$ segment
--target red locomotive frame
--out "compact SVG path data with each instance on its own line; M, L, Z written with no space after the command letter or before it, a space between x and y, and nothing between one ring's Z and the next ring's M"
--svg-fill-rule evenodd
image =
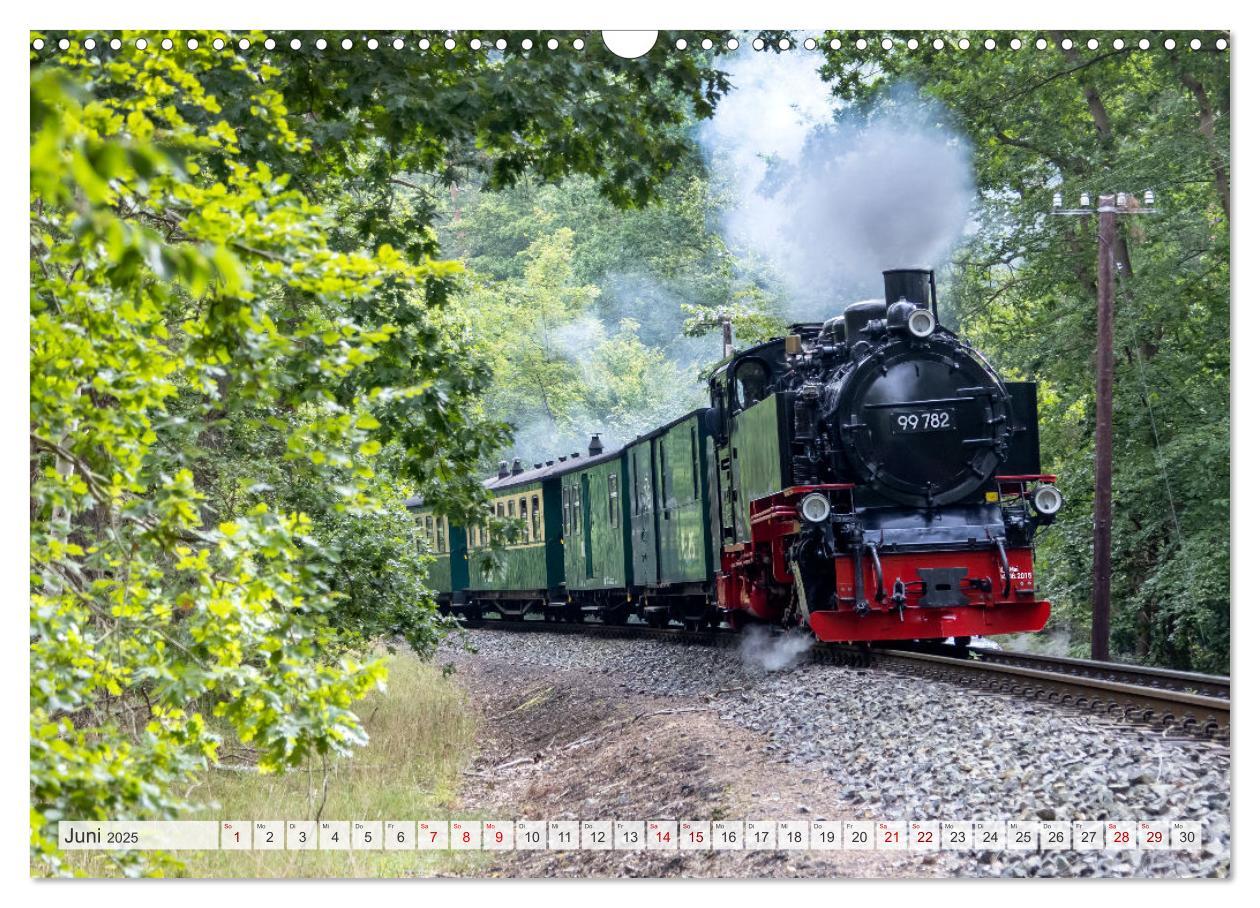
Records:
M879 558L861 558L863 587L869 609L860 615L856 608L855 561L850 555L835 558L835 587L838 609L811 611L806 622L820 640L831 642L954 638L1040 631L1049 619L1050 602L1037 598L1034 573L1034 556L1032 547L1004 547L996 541L991 548L878 553ZM852 511L852 484L825 484L792 487L750 503L751 541L724 546L716 585L719 606L736 625L742 615L777 624L791 605L794 580L787 553L801 531L798 500L812 492L828 493L834 504L846 502ZM925 593L918 572L922 568L964 568L966 605L922 605ZM1051 475L996 476L998 503L1013 503L1030 498L1032 484L1055 481Z

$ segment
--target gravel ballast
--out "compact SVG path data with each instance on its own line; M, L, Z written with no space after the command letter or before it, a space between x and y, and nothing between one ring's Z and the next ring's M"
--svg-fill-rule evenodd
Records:
M471 630L444 643L444 658L472 647L459 658L602 676L628 694L710 703L721 719L761 735L767 771L811 772L835 787L846 815L827 819L936 820L1200 820L1203 825L1203 851L1014 852L906 853L901 872L979 876L1088 876L1227 877L1230 865L1230 751L1226 744L1167 736L1152 728L1123 724L1053 705L877 669L856 669L796 662L803 647L761 640L740 649L687 645L666 641L484 629Z

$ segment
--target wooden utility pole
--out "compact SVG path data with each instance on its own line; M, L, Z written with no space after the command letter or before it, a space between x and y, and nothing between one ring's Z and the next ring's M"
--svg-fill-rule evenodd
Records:
M1099 197L1098 220L1098 275L1095 470L1093 541L1093 617L1091 636L1091 658L1101 661L1109 661L1111 587L1113 430L1114 334L1114 250L1116 230L1116 199L1114 195L1103 195Z
M1110 653L1112 514L1114 342L1115 247L1118 214L1141 214L1154 212L1154 193L1148 189L1141 206L1136 204L1136 198L1126 193L1104 194L1099 196L1097 210L1090 208L1088 194L1081 194L1081 208L1063 210L1061 193L1055 193L1053 208L1055 214L1083 216L1098 214L1097 337L1096 414L1091 656L1094 660L1109 661Z

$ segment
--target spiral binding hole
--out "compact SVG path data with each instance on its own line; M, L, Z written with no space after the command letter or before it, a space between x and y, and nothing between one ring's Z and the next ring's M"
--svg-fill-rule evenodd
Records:
M1114 51L1138 49L1146 51L1159 44L1170 52L1180 47L1193 51L1206 49L1227 50L1231 44L1226 37L1204 39L1196 37L1183 41L1170 37L1153 41L1145 36L1132 41L1117 36L1107 42ZM798 46L810 52L825 46L834 52L843 46L842 39L835 37L822 41L810 35L798 44L788 37L776 39L773 46L783 52ZM673 42L675 50L686 51L697 49L711 50L717 45L711 38L693 39L679 37ZM64 52L70 50L72 43L69 38L49 39L35 37L29 44L34 51L42 51L51 47ZM115 51L122 50L123 42L118 38L99 40L89 37L74 42L88 52L106 46ZM950 43L940 37L921 40L911 37L904 39L903 47L913 52L928 44L936 51L945 50ZM508 50L509 41L501 36L492 42L474 37L467 40L467 47L475 52L492 47L500 51ZM1065 51L1078 47L1076 41L1066 37L1054 42L1039 36L1027 45L1043 51L1053 44ZM1017 51L1024 49L1027 44L1020 37L1001 41L1001 46ZM232 43L223 37L215 37L207 43L216 51L222 51ZM395 50L401 51L407 48L407 41L401 37L383 39ZM891 52L900 40L886 37L878 40L878 47ZM148 51L152 42L142 35L131 42L137 50ZM999 39L989 36L980 43L986 51L999 50ZM587 41L578 36L565 46L574 51L584 51ZM851 45L858 51L867 51L873 42L858 37ZM153 47L173 51L176 42L165 36ZM755 51L766 50L770 43L759 36L750 41ZM460 42L448 35L440 44L448 51L456 50ZM1082 39L1082 45L1092 51L1103 46L1098 38ZM561 41L553 36L543 43L549 51L561 50ZM249 39L242 37L233 42L238 50L247 51L253 46ZM725 39L724 46L729 51L739 50L741 43L737 37ZM434 43L428 38L421 38L413 45L422 51L430 50ZM963 36L952 46L964 51L971 49L971 40ZM287 43L293 52L303 50L303 40L294 36ZM381 40L371 36L362 42L372 51L381 47ZM316 50L325 51L331 42L320 36L312 43ZM183 42L190 51L202 47L197 37L189 37ZM350 51L357 42L347 37L337 42L342 50ZM526 52L534 48L534 40L524 37L518 46ZM277 40L267 37L261 43L269 51L277 48Z

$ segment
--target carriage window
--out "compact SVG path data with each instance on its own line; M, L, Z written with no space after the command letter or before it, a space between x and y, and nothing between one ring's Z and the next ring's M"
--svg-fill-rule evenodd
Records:
M517 509L518 514L524 525L521 530L522 537L522 541L530 541L530 530L528 518L529 516L527 499L523 497L518 500Z
M632 502L633 512L636 516L641 513L640 494L640 484L639 471L638 452L636 451L632 456Z
M438 521L437 528L437 548L439 552L444 552L448 551L447 543L448 533L448 519L444 517Z
M740 364L736 369L734 375L734 395L737 408L741 410L746 409L761 400L766 394L768 383L768 375L765 367L759 360L749 359Z
M515 501L509 500L507 504L507 516L510 518L514 518L516 515L515 505Z
M539 495L534 495L532 498L532 516L533 538L536 540L541 540L542 536L540 502Z
M571 490L571 501L572 505L571 512L571 516L574 533L577 533L581 527L581 497L575 478L575 484Z
M569 494L569 490L567 486L562 486L562 528L566 534L570 531L570 526L569 515L570 511Z
M664 437L659 441L659 454L661 481L661 502L663 507L673 495L673 484L672 479L667 462L666 441Z
M693 500L700 500L699 481L700 466L698 454L698 440L696 427L692 426L690 435L691 445L691 460L693 495Z
M608 479L608 499L609 525L614 528L618 527L620 523L620 513L617 474L609 474Z

